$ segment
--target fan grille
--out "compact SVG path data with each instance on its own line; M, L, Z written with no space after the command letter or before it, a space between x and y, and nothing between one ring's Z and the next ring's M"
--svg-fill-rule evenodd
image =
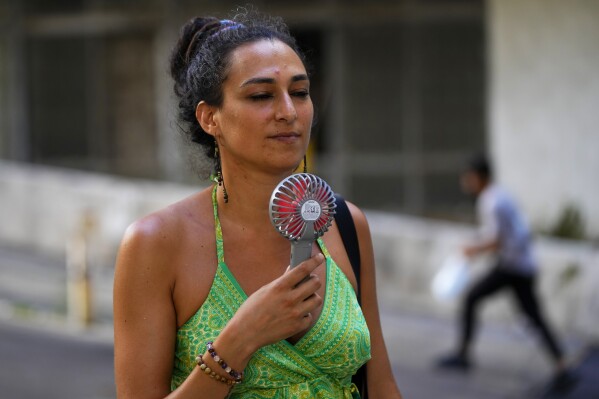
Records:
M272 223L280 234L291 240L298 240L302 238L306 228L307 222L302 214L302 207L310 204L310 219L314 224L314 239L323 235L328 229L332 223L336 205L333 191L327 183L319 177L308 173L293 174L282 181L273 192L270 203L270 214ZM316 203L307 201L315 201Z

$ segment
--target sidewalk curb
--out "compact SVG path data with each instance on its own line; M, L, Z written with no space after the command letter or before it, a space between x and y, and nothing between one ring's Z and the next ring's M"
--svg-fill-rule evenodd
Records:
M0 322L22 328L43 331L52 334L66 337L84 342L90 342L109 345L114 345L113 328L112 324L107 323L101 324L97 324L86 327L71 325L63 314L41 311L30 308L21 308L19 304L12 303L8 301L0 299Z

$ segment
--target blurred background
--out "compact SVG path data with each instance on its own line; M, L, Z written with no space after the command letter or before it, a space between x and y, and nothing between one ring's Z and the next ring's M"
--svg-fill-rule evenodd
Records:
M478 370L468 375L438 374L431 362L455 343L457 301L438 302L432 297L429 284L445 258L473 234L473 203L459 192L458 176L471 154L486 151L494 162L497 180L514 194L537 234L537 251L542 264L540 289L550 319L563 339L571 359L585 377L569 398L599 398L590 381L599 379L599 185L599 2L592 0L356 0L253 1L258 10L285 18L312 66L312 94L318 117L310 152L310 168L346 198L366 209L374 238L383 326L396 376L406 398L538 398L551 369L526 326L512 313L509 296L488 304L477 348ZM227 16L240 3L229 1L148 0L0 0L0 396L16 398L114 398L112 362L112 277L117 247L127 225L141 216L205 187L208 183L194 168L194 154L180 137L167 60L181 25L195 15ZM487 267L483 258L476 270Z

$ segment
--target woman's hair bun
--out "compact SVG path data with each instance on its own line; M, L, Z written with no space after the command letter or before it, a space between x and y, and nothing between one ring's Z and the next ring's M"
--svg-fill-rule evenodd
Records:
M179 39L172 51L170 62L170 73L175 82L175 93L180 94L186 81L187 70L193 54L198 45L201 45L208 35L204 34L219 28L220 23L218 19L214 17L195 17L187 22L180 30Z

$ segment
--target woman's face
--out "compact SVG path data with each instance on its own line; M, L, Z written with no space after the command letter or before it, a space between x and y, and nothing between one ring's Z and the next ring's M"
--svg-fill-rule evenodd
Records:
M231 55L229 72L223 84L223 104L215 111L214 118L217 127L215 135L220 148L223 163L230 166L235 164L243 168L257 168L270 173L287 173L296 168L305 154L309 141L313 115L313 106L309 92L309 82L305 67L295 51L285 44L277 40L262 40L240 46Z

